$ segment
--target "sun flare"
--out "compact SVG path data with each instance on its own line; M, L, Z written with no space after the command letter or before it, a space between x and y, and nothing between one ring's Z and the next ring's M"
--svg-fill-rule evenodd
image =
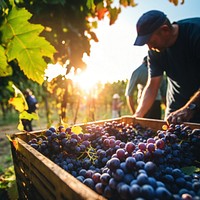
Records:
M124 21L122 27L119 22L114 25L110 26L107 18L99 23L98 28L94 30L100 42L91 41L90 57L85 54L83 56L83 61L86 63L87 67L84 71L80 71L74 76L73 71L65 77L69 78L83 90L88 93L95 89L98 82L104 84L108 82L112 83L119 80L124 80L129 79L134 67L140 66L143 55L145 55L147 51L147 47L141 48L134 50L133 44L133 34L129 31L133 29L132 24L127 23ZM50 81L52 78L61 74L66 75L66 67L57 65L55 66L49 65L46 75L47 76Z
M79 68L76 73L75 75L73 68L72 69L70 73L66 75L66 67L61 65L58 63L56 64L49 64L45 72L45 76L49 82L54 78L60 75L66 76L64 77L70 79L73 81L74 85L79 86L77 87L81 89L82 92L86 93L84 94L89 94L93 96L93 97L97 96L97 83L99 83L99 78L104 75L100 74L97 74L94 67L92 67L89 65L86 70L82 71Z
M83 92L89 93L93 90L95 89L97 83L97 79L95 73L91 70L86 69L85 71L81 72L80 72L74 76L73 81L74 81L76 85L77 83L79 87L83 90L85 91Z

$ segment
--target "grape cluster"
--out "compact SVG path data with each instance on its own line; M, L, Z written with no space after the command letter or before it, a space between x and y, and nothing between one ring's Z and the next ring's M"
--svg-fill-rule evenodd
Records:
M87 126L83 132L77 134L72 132L72 128L65 128L59 125L58 129L52 127L45 131L45 133L34 138L28 142L32 147L36 149L75 177L80 181L98 193L111 200L141 199L148 200L170 199L179 200L189 199L200 200L200 175L197 171L200 164L200 129L193 129L184 125L171 125L155 132L149 128L145 128L137 124L128 124L114 121L112 122L106 122L102 125L94 124Z

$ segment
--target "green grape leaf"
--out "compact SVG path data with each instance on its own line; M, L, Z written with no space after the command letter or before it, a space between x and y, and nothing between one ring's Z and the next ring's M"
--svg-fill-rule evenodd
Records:
M48 67L43 57L47 57L51 58L56 51L54 47L43 37L38 35L43 31L44 27L38 24L32 24L27 21L31 18L32 14L27 11L26 9L22 8L13 7L6 19L2 27L1 26L2 34L2 40L7 48L6 54L9 62L14 59L18 59L17 60L21 69L28 78L41 84L43 83L45 70Z
M7 76L12 75L12 68L8 65L7 61L7 57L6 57L4 48L1 46L0 47L0 56L1 54L0 59L0 67L1 65L0 70L0 77L3 77Z
M189 167L185 167L181 168L181 172L182 170L185 174L190 175L191 175L195 172L199 172L200 170L200 169L194 166L187 166Z
M94 0L87 0L86 6L87 4L88 9L90 9L94 10L95 7Z
M38 120L38 116L37 113L28 113L28 112L24 110L24 111L20 113L19 118L22 119L33 120L31 119Z

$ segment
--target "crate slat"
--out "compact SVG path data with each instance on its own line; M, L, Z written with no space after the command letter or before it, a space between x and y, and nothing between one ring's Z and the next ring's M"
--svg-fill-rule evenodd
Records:
M92 122L85 123L79 124L77 125L80 126L85 127L85 126L93 124L98 124L100 125L105 123L106 122L110 122L114 121L119 122L124 122L129 124L133 123L134 124L139 124L143 127L146 128L150 128L155 131L160 130L162 130L162 126L165 125L166 125L166 121L162 120L153 119L143 118L135 118L131 116L127 115L119 118L104 120L100 120ZM182 124L190 126L193 129L198 128L196 129L200 129L200 124L198 123L193 123L185 122Z

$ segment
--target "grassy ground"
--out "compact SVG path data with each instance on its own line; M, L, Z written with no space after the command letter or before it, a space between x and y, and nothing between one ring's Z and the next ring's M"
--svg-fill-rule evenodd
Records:
M16 186L14 169L11 150L10 142L7 136L7 135L11 135L20 131L17 129L18 123L18 113L14 111L11 111L13 112L7 114L6 119L3 119L1 115L0 120L0 199L5 200L16 200L18 197ZM33 126L34 130L40 130L45 128L46 124L45 120L38 120L40 121L35 121L33 122ZM46 119L44 118L42 117L42 119Z
M7 168L11 166L12 164L12 158L11 154L10 145L8 138L5 136L8 134L12 134L18 132L17 127L18 121L18 117L16 112L10 112L6 117L6 119L2 119L2 116L0 119L0 174Z
M6 119L3 119L2 115L1 114L0 123L0 199L8 200L15 200L17 197L17 193L15 180L15 176L13 166L12 156L11 154L10 143L6 135L14 133L18 131L17 129L18 117L16 112L9 112L11 113L7 113ZM14 191L12 195L7 194L13 192L8 192L6 191L11 191L14 187Z

